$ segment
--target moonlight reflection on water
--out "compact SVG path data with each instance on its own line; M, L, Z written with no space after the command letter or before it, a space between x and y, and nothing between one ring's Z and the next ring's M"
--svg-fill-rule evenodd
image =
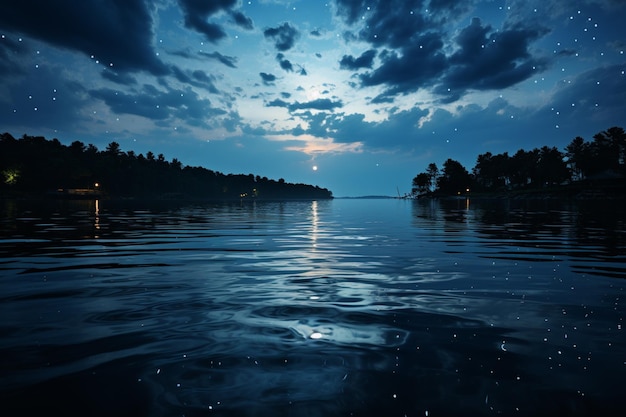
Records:
M19 201L2 201L0 252L2 324L0 406L1 415L25 416L38 414L163 416L178 415L459 415L614 414L626 411L620 400L626 354L623 331L626 268L624 214L614 206L510 201L484 202L467 201L335 200L331 201L224 204L167 204L51 201L44 204Z

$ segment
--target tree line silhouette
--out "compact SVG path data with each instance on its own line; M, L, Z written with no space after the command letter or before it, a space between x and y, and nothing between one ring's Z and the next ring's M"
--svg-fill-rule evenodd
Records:
M275 180L249 174L225 174L200 167L184 166L176 157L168 162L162 154L156 155L148 151L145 156L131 151L123 152L118 142L112 142L102 151L92 144L86 145L80 141L74 141L69 146L63 145L57 138L48 140L43 137L23 135L19 140L8 133L0 134L0 195L29 195L56 194L58 190L76 189L92 190L112 198L188 198L225 200L244 199L332 199L332 191L312 185L287 183L284 179Z
M626 133L622 127L612 127L593 136L593 141L586 141L581 137L575 137L562 153L555 147L545 146L528 151L521 149L511 156L506 152L494 155L490 151L479 155L471 173L458 161L449 158L444 162L441 171L435 163L430 163L425 171L414 177L412 181L412 196L459 195L474 192L500 192L516 190L530 190L543 189L577 183L586 185L591 181L609 183L618 183L623 187L626 174Z

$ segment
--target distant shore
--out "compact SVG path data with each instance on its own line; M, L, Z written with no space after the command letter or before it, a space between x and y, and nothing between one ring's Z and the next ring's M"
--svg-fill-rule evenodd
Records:
M428 193L417 196L417 199L456 199L460 198L483 199L549 199L572 200L626 200L626 182L623 178L615 180L587 181L574 182L570 184L540 188L519 189L486 191L466 191L455 194L447 194L435 192Z

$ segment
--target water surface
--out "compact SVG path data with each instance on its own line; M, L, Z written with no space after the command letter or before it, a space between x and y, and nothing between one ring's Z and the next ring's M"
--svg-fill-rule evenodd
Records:
M620 415L626 411L622 397L626 366L626 339L624 335L626 259L626 216L619 204L500 201L417 202L401 200L337 200L333 201L170 205L100 201L0 202L0 414L16 416L48 415L133 416L304 416L575 415Z

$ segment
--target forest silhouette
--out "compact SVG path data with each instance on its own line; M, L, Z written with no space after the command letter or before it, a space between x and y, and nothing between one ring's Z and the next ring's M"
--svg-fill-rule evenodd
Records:
M622 127L612 127L593 136L593 141L586 141L581 137L575 137L562 153L555 147L545 146L528 151L521 149L511 156L506 152L495 155L489 152L478 155L475 165L470 173L460 162L447 158L441 169L434 163L430 163L425 171L415 176L412 181L412 197L463 195L472 194L516 193L518 195L531 192L560 191L575 193L595 188L617 194L624 194L626 171L626 133Z
M102 151L92 144L86 145L80 141L74 141L69 146L63 145L57 138L48 140L43 137L23 135L19 140L8 133L0 134L0 196L18 197L23 196L99 196L113 198L201 199L206 200L243 200L328 199L333 198L331 190L312 185L287 183L284 179L275 180L249 174L225 174L201 167L184 166L178 159L166 160L163 154L155 155L148 151L145 156L131 151L123 152L117 142L112 142Z

